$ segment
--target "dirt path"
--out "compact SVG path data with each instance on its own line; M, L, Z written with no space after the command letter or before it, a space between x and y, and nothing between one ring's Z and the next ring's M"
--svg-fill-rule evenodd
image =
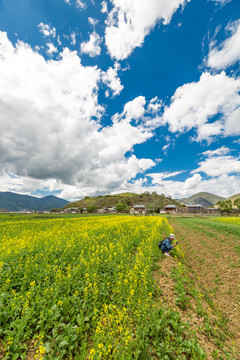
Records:
M214 338L209 338L205 332L200 330L204 327L204 318L197 314L196 305L192 298L191 303L189 308L185 311L178 307L175 302L177 296L175 289L176 282L174 280L171 275L173 268L177 265L177 260L171 257L161 257L158 264L159 268L155 273L155 278L157 286L161 289L161 306L166 307L167 309L171 308L175 311L180 312L181 319L184 323L188 324L193 337L198 341L202 348L205 352L208 360L212 360L217 359L212 356L214 351L218 352L218 348L214 342ZM208 306L205 302L204 306L207 308ZM222 356L224 354L218 353Z
M208 228L205 231L204 226L194 227L180 221L176 218L172 218L168 220L174 228L175 234L180 243L185 255L186 262L193 271L199 278L200 281L206 290L211 293L217 306L224 315L228 323L228 329L232 334L235 347L240 359L240 295L240 270L239 263L240 257L236 252L232 245L234 239L228 234L220 234Z

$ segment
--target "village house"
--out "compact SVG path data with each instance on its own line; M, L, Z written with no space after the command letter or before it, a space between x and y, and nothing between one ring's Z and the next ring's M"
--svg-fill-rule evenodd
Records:
M73 208L68 208L64 210L64 213L79 213L80 212L78 207L71 207Z
M200 213L200 214L202 213L204 208L203 207L201 204L191 204L189 205L187 204L183 207L185 208L185 212L190 213Z
M135 206L131 207L130 212L130 214L139 215L149 215L150 211L150 210L145 207L145 205L133 205Z
M97 211L97 213L103 214L107 213L111 213L112 214L117 212L116 207L113 206L108 208L106 207L100 207Z
M182 207L178 207L175 205L168 205L164 207L165 212L170 214L183 213L196 213L200 214L204 212L204 209L202 205L198 204L186 204Z
M168 205L164 207L164 211L167 213L176 213L177 212L177 208L176 205Z
M182 206L178 207L175 205L168 205L164 207L164 212L170 214L218 214L219 212L219 210L218 209L210 208L206 208L204 207L200 204L185 204ZM159 213L163 213L162 211Z
M109 213L109 209L105 207L100 207L99 209L98 207L97 213L104 214Z

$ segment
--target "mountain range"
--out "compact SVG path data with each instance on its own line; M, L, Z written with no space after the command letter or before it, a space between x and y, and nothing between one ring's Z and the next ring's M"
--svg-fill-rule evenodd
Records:
M199 204L203 206L203 207L207 207L215 205L218 201L222 201L227 199L226 198L216 195L206 192L201 192L190 196L190 197L179 200L179 202L186 204Z
M98 207L104 207L115 206L119 203L122 203L131 206L135 204L143 204L151 208L159 209L167 205L174 204L178 206L179 204L200 204L204 207L214 206L219 201L226 200L226 198L206 192L201 192L193 195L187 198L180 199L176 201L163 195L159 195L156 193L152 193L146 192L142 194L129 193L125 193L114 195L106 195L94 197L89 197L87 196L83 199L71 203L65 200L52 195L41 198L27 195L22 195L11 192L0 192L0 209L8 209L8 211L15 211L30 210L43 211L50 210L57 207L58 209L70 207L78 207L83 208L89 205L95 205ZM228 198L233 201L237 198L240 198L240 194L236 194Z
M30 210L43 211L50 210L54 208L62 208L69 202L65 200L52 195L41 198L36 197L27 195L21 195L16 193L10 192L0 192L0 209L8 209L8 211L15 211Z

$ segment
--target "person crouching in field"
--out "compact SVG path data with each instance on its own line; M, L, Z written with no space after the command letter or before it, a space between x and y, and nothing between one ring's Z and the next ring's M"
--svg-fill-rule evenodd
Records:
M170 234L168 237L161 242L161 247L160 245L161 251L162 251L164 255L169 256L170 256L169 253L173 248L174 247L179 243L177 242L174 244L172 244L172 242L175 238L175 235L174 234Z

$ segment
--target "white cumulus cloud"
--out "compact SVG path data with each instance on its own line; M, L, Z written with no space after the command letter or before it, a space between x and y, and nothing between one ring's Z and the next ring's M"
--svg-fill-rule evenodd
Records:
M228 25L227 30L231 32L231 36L221 43L220 46L216 46L215 42L211 43L211 48L206 62L209 67L219 70L224 69L240 61L240 20Z
M107 8L107 2L106 1L102 1L101 5L102 5L101 13L102 12L103 13L107 13L108 9Z
M47 24L45 24L41 22L38 26L41 33L46 37L56 37L56 29Z
M221 146L223 147L213 150L208 150L202 153L203 156L211 157L217 155L222 155L220 156L228 154L230 151L231 150L227 147L225 146Z
M86 5L83 1L79 0L76 0L76 4L78 8L83 9L87 6Z
M142 117L145 112L145 106L146 102L145 97L141 96L140 96L129 102L124 106L124 113L126 114L126 118L131 119L138 119Z
M111 0L113 8L108 14L107 25L105 33L105 42L111 57L120 60L127 58L135 48L141 46L143 43L145 36L149 34L151 30L159 20L166 24L170 22L172 16L180 6L185 4L191 0ZM107 12L106 1L102 2L103 12Z
M89 41L81 43L81 52L84 53L88 54L90 57L94 57L100 55L101 51L101 47L100 45L102 41L101 37L94 31L91 35L90 33L90 37Z
M217 177L222 175L226 175L230 174L237 173L240 175L240 158L229 155L217 155L209 154L210 156L203 161L199 162L199 167L191 172L193 173L197 173L202 172L209 176L213 177Z
M225 131L225 135L239 135L240 133L240 107L237 108L237 109L230 114L226 124Z
M102 79L103 83L107 84L110 89L112 90L113 96L115 96L119 94L122 91L123 87L120 80L118 76L118 72L120 69L120 65L116 62L114 65L114 67L109 67L107 71L105 72L103 72Z
M89 17L88 20L90 24L94 27L99 23L99 20L95 19L96 18Z
M168 125L171 132L183 132L195 128L198 133L197 140L209 139L214 136L227 134L232 135L240 134L240 128L237 124L237 119L239 114L240 98L240 79L228 77L224 72L214 75L207 72L202 74L199 81L183 85L177 89L171 100L171 104L164 109L163 120ZM215 116L221 117L214 120Z
M47 53L51 55L54 53L57 53L58 51L58 49L51 43L47 43L47 47L48 47Z
M201 184L202 178L200 174L195 174L191 177L186 179L186 180L183 185L183 189L186 190L192 190L194 193L197 186Z

